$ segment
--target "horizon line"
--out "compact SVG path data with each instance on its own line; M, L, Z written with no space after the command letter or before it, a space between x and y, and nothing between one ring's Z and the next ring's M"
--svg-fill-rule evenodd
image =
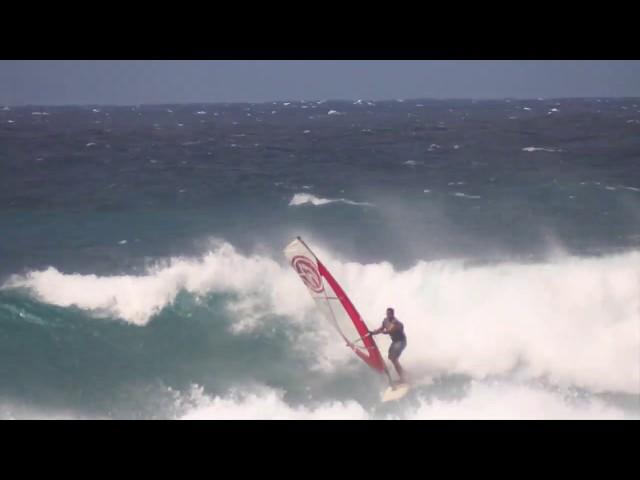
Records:
M640 96L601 96L549 97L508 97L447 97L443 98L425 97L370 99L359 98L357 99L339 98L303 100L284 99L257 101L240 100L224 101L196 101L125 103L21 103L17 104L1 103L3 107L80 107L130 107L153 106L186 105L243 105L250 104L254 105L288 103L313 103L320 104L332 102L339 103L354 103L359 101L366 102L388 103L393 102L401 103L423 101L439 102L454 101L472 101L476 102L491 101L543 101L576 100L629 100L636 99L640 100Z

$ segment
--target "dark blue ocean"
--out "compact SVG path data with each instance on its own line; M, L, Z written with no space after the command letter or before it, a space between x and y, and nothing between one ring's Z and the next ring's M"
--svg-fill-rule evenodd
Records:
M640 99L594 99L329 101L121 106L50 106L0 107L0 418L319 418L640 418ZM370 327L377 326L390 305L407 329L408 345L401 359L415 387L399 403L380 403L384 381L351 354L318 311L281 250L300 234L343 286Z

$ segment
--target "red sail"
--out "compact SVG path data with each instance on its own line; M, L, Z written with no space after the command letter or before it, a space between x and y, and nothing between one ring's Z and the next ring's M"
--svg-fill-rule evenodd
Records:
M321 275L328 283L331 287L353 323L361 338L366 350L364 352L358 347L353 348L354 352L370 366L381 373L385 373L385 366L384 361L376 344L372 337L367 335L369 330L357 310L341 287L322 263L317 259L319 271Z
M284 252L296 272L306 287L322 313L340 334L347 345L364 361L372 368L379 372L388 374L384 360L373 338L368 335L368 328L358 312L340 285L302 240L298 238L286 247Z

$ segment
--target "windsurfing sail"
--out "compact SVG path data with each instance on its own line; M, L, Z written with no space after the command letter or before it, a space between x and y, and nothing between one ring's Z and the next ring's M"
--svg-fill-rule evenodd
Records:
M326 268L303 241L299 236L285 248L284 252L293 268L298 274L322 313L336 329L350 348L370 367L380 373L385 373L391 382L391 379L384 360L372 336L368 336L369 329L352 303L342 288Z

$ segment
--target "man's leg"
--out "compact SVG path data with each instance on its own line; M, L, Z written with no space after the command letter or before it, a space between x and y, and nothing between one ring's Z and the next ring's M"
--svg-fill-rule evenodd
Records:
M394 366L399 376L400 380L400 381L404 382L404 373L402 368L400 365L397 357L395 357L390 359Z
M399 377L401 382L403 380L403 376L402 369L398 363L399 351L399 347L398 343L393 342L389 349L389 353L388 357L394 366Z
M397 372L401 382L405 383L404 373L402 368L399 363L399 357L407 343L401 342L393 342L389 350L389 359L393 364Z

